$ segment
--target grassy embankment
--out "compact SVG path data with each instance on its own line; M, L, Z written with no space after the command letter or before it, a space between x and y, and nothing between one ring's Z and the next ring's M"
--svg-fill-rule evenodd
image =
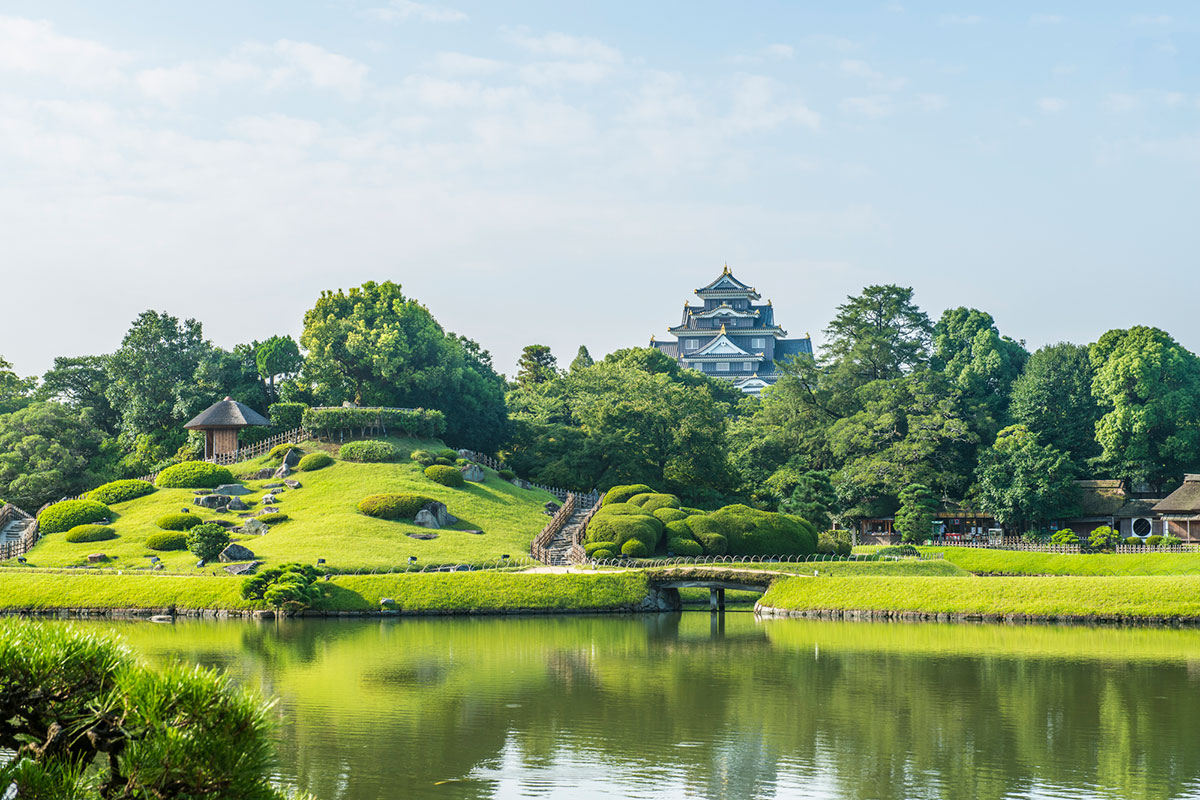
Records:
M366 464L339 461L319 471L295 473L303 488L282 492L274 509L288 514L290 520L274 525L265 536L232 535L268 565L296 561L310 563L324 557L329 567L344 571L386 568L406 564L410 556L417 556L419 564L492 562L507 553L515 557L527 554L531 540L546 523L542 504L555 498L539 490L523 490L512 485L487 468L485 483L468 483L461 489L447 488L428 479L408 455L414 449L442 448L442 442L405 439L390 439L404 454L398 463ZM150 568L149 557L158 555L169 572L196 573L195 557L186 551L154 552L145 547L146 538L157 531L156 519L186 508L206 519L237 519L193 506L194 493L187 489L160 489L144 497L114 505L116 539L91 543L68 543L61 533L47 535L27 556L30 566L48 567L85 566L87 554L100 552L112 559L105 566L125 570ZM440 530L435 540L416 540L406 534L428 532L408 521L387 521L364 516L357 511L358 502L367 495L390 492L421 494L442 502L461 521L452 528ZM277 481L244 481L253 493L242 498L255 511L262 509L263 485ZM271 463L264 457L236 465L235 474L245 476ZM336 447L314 442L302 445L307 452L322 448L336 455ZM484 535L465 533L469 529L482 530Z
M776 581L762 598L763 605L784 609L812 611L868 611L974 615L1020 615L1054 617L1154 618L1200 617L1200 576L1084 576L964 578L856 576L830 579L800 577Z
M367 611L380 609L381 598L392 597L395 610L442 612L537 610L567 611L631 607L641 602L649 592L645 575L636 572L562 575L485 572L363 576L339 576L319 584L327 595L313 607L325 611ZM244 600L240 597L241 580L224 577L150 574L122 575L85 573L61 574L14 572L0 576L0 610L145 608L216 609L228 610L265 608L264 603Z
M920 551L930 553L941 552L947 561L970 573L982 575L1012 575L1143 576L1200 575L1200 552L1167 552L1128 554L1065 554L998 550L958 547L921 547Z

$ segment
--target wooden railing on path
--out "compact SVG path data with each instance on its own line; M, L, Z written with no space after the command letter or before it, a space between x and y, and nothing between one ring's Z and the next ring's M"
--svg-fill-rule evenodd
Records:
M23 522L27 525L20 538L14 541L8 541L0 542L0 560L5 560L25 555L37 542L39 538L39 532L38 521L33 517L19 508L9 503L0 508L0 532L13 522Z
M530 553L533 558L544 563L548 563L550 558L549 549L552 542L575 511L577 502L575 494L571 493L555 514L538 535L534 539L531 545Z
M581 525L573 532L571 546L568 552L568 560L574 564L584 563L587 559L584 544L587 526L600 508L602 495L594 494L588 497L593 501L591 506Z

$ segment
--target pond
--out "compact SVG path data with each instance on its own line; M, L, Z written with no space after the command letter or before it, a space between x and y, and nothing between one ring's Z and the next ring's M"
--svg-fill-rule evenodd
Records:
M896 798L1200 798L1200 631L827 622L688 612L662 615L354 620L214 621L79 623L114 629L150 660L180 659L223 667L280 702L280 780L329 800L378 800L382 798Z

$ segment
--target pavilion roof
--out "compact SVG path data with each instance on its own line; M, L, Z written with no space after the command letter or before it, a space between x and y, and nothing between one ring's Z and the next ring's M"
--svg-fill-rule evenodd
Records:
M269 426L271 421L249 407L227 396L222 400L215 403L184 425L184 429L227 428L239 428L251 426Z
M1182 486L1154 506L1154 511L1161 513L1172 514L1195 512L1200 511L1200 475L1187 474Z

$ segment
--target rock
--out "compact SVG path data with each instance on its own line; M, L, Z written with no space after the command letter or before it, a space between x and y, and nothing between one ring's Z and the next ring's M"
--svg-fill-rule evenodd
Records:
M248 476L247 475L247 480L264 480L273 477L275 470L273 467L265 467Z
M231 496L235 496L246 495L251 493L250 489L241 484L227 484L216 487L215 494Z
M478 535L482 535L485 533L481 530L471 529L463 530L460 532L467 534Z
M237 525L231 520L212 520L211 522L228 530L233 529ZM222 513L220 509L217 513Z
M524 479L520 478L514 478L511 483L518 488L528 490L532 489L533 485L528 481Z
M166 624L172 623L174 621L174 617L168 614L161 614L157 615L152 615L148 620L153 623Z
M265 505L273 505L277 502L274 495L268 494L263 497L261 502Z
M161 563L156 563L152 566L152 570L159 571L163 570L165 566Z
M230 502L227 508L231 511L248 511L250 507L239 497L234 497Z
M109 560L108 556L103 553L95 553L87 555L87 559L89 563L95 563L104 562Z
M552 501L548 501L544 506L547 511L553 514L560 510L561 506L560 504Z
M213 492L209 489L201 489L193 491L193 494L200 496L211 495Z
M284 463L273 473L272 477L278 479L282 479L291 474L291 470L288 464Z
M226 514L230 513L227 506L222 506L217 508L213 509L214 512L220 514Z
M480 483L485 480L485 474L483 468L476 464L468 464L460 469L464 479L468 481Z
M245 563L231 564L224 567L224 570L229 574L237 576L246 575L254 573L259 565L258 561L252 561Z
M284 483L286 486L292 489L297 489L301 488L301 483L297 480L285 480Z
M213 509L228 505L232 498L226 495L212 494L196 497L192 504L205 508Z
M416 513L414 521L418 526L435 529L441 527L437 520L436 516L430 511L423 508Z
M270 489L279 488L285 484L279 483L267 483L269 484L264 484L262 488L266 489Z
M267 524L258 519L252 517L243 522L241 528L244 533L255 535L265 535L270 529Z
M457 517L449 513L447 507L442 502L434 501L424 505L421 510L428 511L433 517L437 523L436 527L447 527L454 524L458 521Z
M294 448L287 451L282 462L282 466L286 466L290 469L295 467L302 458L302 454L299 449Z
M255 514L246 512L248 513L239 513L237 516L240 518L251 518L255 516Z
M256 557L249 549L237 543L231 543L223 549L219 555L219 560L226 563L231 562L252 560Z
M415 539L422 540L430 540L438 538L438 534L434 533L409 533L408 536Z

